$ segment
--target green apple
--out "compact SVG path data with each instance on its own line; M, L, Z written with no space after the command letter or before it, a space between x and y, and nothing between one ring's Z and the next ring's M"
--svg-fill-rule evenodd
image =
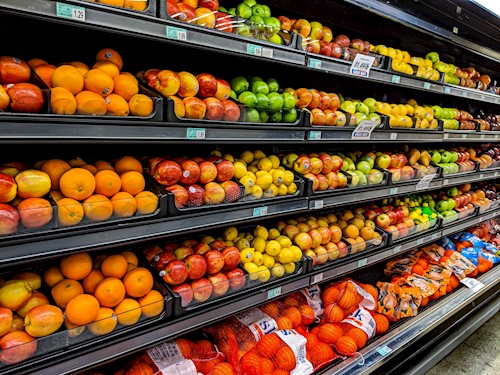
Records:
M434 117L438 119L442 119L443 117L443 108L440 107L436 105L431 107L434 112Z
M366 114L364 115L368 115L370 112L370 110L367 105L362 102L358 102L356 105L356 112Z
M281 94L283 98L284 103L283 104L283 108L288 109L296 108L295 107L295 100L292 94L288 92L285 92Z
M264 7L263 9L263 5L256 4L251 7L249 5L249 8L252 13L252 15L257 16L266 17ZM245 18L247 17L242 17Z
M368 180L366 174L359 170L355 170L354 173L358 176L359 180L358 186L364 186L368 185Z
M360 181L359 176L353 171L347 171L347 173L351 176L351 180L349 186L352 187L357 187ZM360 173L362 174L361 171Z
M281 123L282 121L282 115L281 111L277 111L273 113L269 116L270 122L277 123Z
M355 153L349 151L349 152L346 153L346 157L347 157L354 163L358 161L356 156Z
M243 0L243 3L247 4L248 6L252 7L257 4L256 0ZM220 11L220 6L219 9Z
M343 126L347 125L347 117L344 112L340 111L335 111L335 113L337 116L337 126L343 127Z
M441 162L444 163L449 163L451 158L451 156L450 152L446 151L445 151L441 153Z
M436 52L430 52L426 54L425 58L432 61L433 64L439 61L439 54Z
M264 81L260 76L253 76L248 80L249 84L250 89L255 82Z
M254 107L257 103L257 98L255 94L253 92L249 91L245 91L240 94L239 93L238 100L239 102L249 107Z
M356 111L356 107L352 101L343 101L340 106L340 109L347 113L354 114Z
M339 99L339 102L342 104L344 102L344 98L339 92L337 95Z
M267 32L270 34L274 34L280 31L281 27L281 23L277 18L268 16L264 18L264 22L266 26Z
M247 108L246 112L245 113L245 121L255 123L259 123L260 121L260 115L258 111L254 108Z
M376 100L373 98L366 98L363 102L369 109L370 113L372 113L376 112Z
M243 18L248 19L254 14L258 15L260 14L253 13L252 8L248 5L244 3L241 3L237 5L236 10L236 14L237 16Z
M350 165L348 158L346 157L342 157L343 163L341 169L342 171L347 172L349 169L349 163Z
M228 10L222 6L219 6L219 10L218 10L219 12L228 13Z
M389 168L389 167L391 163L391 158L389 155L385 154L382 154L376 157L375 164L380 168L385 169Z
M249 82L248 81L245 77L241 76L237 76L232 79L230 83L231 89L238 95L247 90L248 90L249 86Z
M367 115L363 113L357 112L353 115L356 117L356 125L359 125L361 121L367 120Z
M351 158L347 157L346 156L346 160L348 163L348 169L346 170L350 171L354 171L356 168L355 163Z
M455 207L455 202L452 198L448 198L446 201L448 206L448 210L453 210Z
M271 13L270 8L266 5L262 5L262 6L264 10L264 17L271 17Z
M442 201L438 201L435 207L438 212L444 212L448 210L448 204L447 200L440 200Z
M441 61L438 61L433 64L433 68L438 71L444 73L446 73L447 68L447 64Z
M283 122L288 123L293 123L297 120L298 114L296 109L294 108L290 108L292 109L283 110Z
M268 84L270 92L278 92L279 88L279 85L276 79L272 78L270 78L265 81Z
M264 110L262 110L259 112L260 122L265 123L267 123L269 121L269 117L268 113Z
M236 8L234 7L229 8L227 9L227 13L231 15L236 16Z
M370 172L372 168L369 162L364 160L362 161L357 162L356 167L357 170L362 172L363 174L368 175Z
M458 164L454 163L450 163L451 173L453 173L454 174L459 172L460 168Z
M457 196L458 195L458 191L457 187L453 187L449 189L446 194L447 194L448 197L452 197L452 198Z
M229 97L235 100L237 100L237 96L236 92L232 89L231 88Z
M375 162L374 158L369 155L364 155L366 156L362 156L359 160L361 161L365 161L369 163L370 165L370 169L373 169Z
M270 104L270 101L266 94L261 93L257 93L256 96L257 102L256 107L258 107L260 111L260 109L265 109L269 108Z
M251 90L254 94L261 93L265 95L268 95L269 93L269 86L263 81L253 81L255 82L251 83Z
M274 92L268 94L268 97L270 101L270 108L275 111L277 111L283 108L284 102L283 96L281 94Z
M265 26L265 23L263 17L256 15L252 15L249 19L249 21L257 25L262 26L261 30L262 29L263 30Z
M450 159L450 163L455 163L457 160L458 159L458 155L456 151L450 151L451 156Z
M381 118L379 114L375 113L371 113L367 116L367 120L375 121L378 127L381 123Z
M435 151L431 153L431 162L436 165L440 163L441 161L441 154L439 152Z

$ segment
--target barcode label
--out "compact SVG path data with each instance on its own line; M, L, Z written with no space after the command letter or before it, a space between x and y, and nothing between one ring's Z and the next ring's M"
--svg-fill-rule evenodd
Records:
M320 69L321 67L321 61L317 59L309 59L308 66L313 68Z
M282 289L281 291L281 287L277 287L277 288L272 289L268 291L267 299L272 299L277 297L281 295Z
M269 48L262 48L262 57L271 58L273 58L273 50Z
M187 136L186 134L187 139L205 139L206 131L205 133L205 128L188 128L187 131Z
M187 33L186 29L170 26L166 26L166 35L168 39L179 40L186 41L187 39Z
M430 89L431 87L431 83L427 82L426 81L423 85L424 89Z
M392 75L391 80L392 83L399 84L401 79L401 77L396 75Z

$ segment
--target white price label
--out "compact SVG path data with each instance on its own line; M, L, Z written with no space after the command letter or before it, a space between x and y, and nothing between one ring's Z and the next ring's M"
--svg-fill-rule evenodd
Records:
M423 85L424 89L430 89L431 87L431 83L427 82L426 81Z
M495 135L494 139L497 140L499 139L499 135Z
M361 76L368 77L369 75L370 70L373 64L375 59L373 56L365 55L358 53L355 57L353 61L351 66L350 71L351 74Z
M368 262L368 259L366 258L359 260L357 264L357 267L360 268L366 266Z
M205 133L205 128L188 128L186 134L187 139L205 139L206 131Z
M449 138L449 134L448 133L444 133L443 138L444 139L448 139Z
M396 246L393 249L393 254L396 254L400 252L402 248L402 246L400 245Z
M246 50L247 54L255 56L262 56L262 47L260 46L248 43L247 46Z
M391 133L390 135L390 139L392 140L396 140L398 135L397 133Z
M186 29L170 26L166 26L166 35L168 39L179 40L186 41L187 39L187 31Z
M310 202L310 209L322 209L324 206L324 201L322 200L318 200Z
M444 93L449 94L451 92L451 88L449 87L444 87Z
M449 183L449 179L444 179L443 184L444 185L448 185Z
M462 134L461 137L461 139L467 139L468 135L467 137L467 134Z
M311 140L320 140L322 135L321 132L322 131L311 131L310 130L308 139Z
M480 134L480 139L485 139L485 134Z
M421 190L428 189L430 183L436 176L436 174L427 174L418 182L416 186L416 190Z
M364 120L360 122L360 123L353 131L351 137L351 139L356 140L369 139L371 138L371 134L376 127L378 126L376 121L370 120Z
M282 289L281 291L281 287L277 287L268 291L267 299L272 299L277 297L281 295Z
M321 61L317 59L309 59L308 64L308 66L312 68L319 69L321 68Z
M418 246L422 244L423 244L424 240L425 239L421 238L416 241L416 245Z
M500 174L499 173L498 171L494 173L495 178L496 177Z
M401 77L396 75L392 75L391 80L392 83L399 84L401 79Z
M453 32L454 34L458 34L459 31L457 27L453 27Z
M323 273L319 273L321 274L314 275L312 279L312 283L310 284L316 284L321 282L322 280L323 282L324 275Z
M263 207L257 207L253 209L253 217L258 217L267 215L268 211L267 205Z
M264 57L272 59L273 57L273 49L263 47L262 50L262 57Z
M64 18L81 21L85 21L86 17L85 8L83 7L57 2L56 5L56 13L58 17Z
M398 193L398 189L396 186L395 188L391 188L390 191L390 195L393 195Z
M483 284L479 281L477 279L471 278L466 277L461 280L461 284L462 283L468 287L472 292L476 292L483 288L485 285Z
M484 174L480 174L479 178L480 176L480 180L484 179Z
M386 345L387 346L379 347L377 350L377 351L381 356L385 356L392 352L392 349L390 348Z

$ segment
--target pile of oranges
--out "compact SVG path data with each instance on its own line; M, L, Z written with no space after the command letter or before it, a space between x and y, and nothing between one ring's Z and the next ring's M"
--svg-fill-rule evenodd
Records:
M51 289L51 294L55 304L65 312L65 323L69 330L69 336L78 336L87 328L93 335L104 335L113 331L118 325L127 326L136 324L142 317L149 318L159 316L164 308L164 298L161 293L153 288L154 280L149 270L139 266L137 256L129 250L118 254L104 255L99 255L93 258L86 252L79 253L67 256L61 259L58 265L53 266L45 270L43 277L45 282Z
M95 64L90 68L85 63L78 61L63 64L56 66L38 58L33 58L27 62L30 66L51 90L50 104L53 112L62 115L74 115L72 114L103 116L128 116L128 115L145 117L150 115L153 111L153 100L145 94L139 94L139 83L133 74L126 72L122 72L123 62L122 58L118 52L109 48L104 48L97 53Z

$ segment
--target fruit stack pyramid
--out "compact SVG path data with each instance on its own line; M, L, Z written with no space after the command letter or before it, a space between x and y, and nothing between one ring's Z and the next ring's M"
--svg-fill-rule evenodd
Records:
M85 63L78 61L60 64L58 67L36 57L28 61L31 67L51 90L51 99L50 103L53 113L63 115L71 115L75 114L101 116L128 116L128 115L145 117L150 115L153 111L153 100L145 94L139 94L139 87L138 80L131 73L122 72L123 64L122 58L118 52L110 48L104 48L97 52L94 65L90 68Z

